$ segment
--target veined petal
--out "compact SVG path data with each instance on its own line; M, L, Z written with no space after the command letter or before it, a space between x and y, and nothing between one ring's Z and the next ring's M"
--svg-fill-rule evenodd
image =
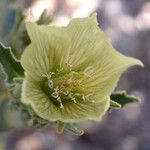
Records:
M95 93L91 96L91 100L93 100L93 99L97 102L99 102L112 93L117 85L117 83L119 79L122 74L127 68L132 66L134 65L138 65L143 66L143 64L138 60L133 58L127 57L124 56L118 53L117 55L117 53L112 57L107 55L102 57L101 56L101 61L100 63L96 65L97 64L92 65L92 67L88 70L86 72L86 76L82 76L84 77L80 81L84 88L86 93Z
M106 97L110 95L116 86L119 79L121 75L127 68L132 66L134 65L138 65L143 66L142 62L136 59L129 57L123 55L115 50L114 49L109 42L108 38L105 35L98 27L96 16L95 14L90 17L87 18L73 19L68 26L67 25L66 32L70 35L71 41L71 43L66 56L66 62L72 66L72 70L83 71L85 75L80 80L81 84L83 85L85 90L87 94L90 93L94 93L92 97L91 95L91 100L95 99L94 100L99 102L105 98Z
M70 102L65 104L64 107L65 108L60 109L60 107L54 105L47 95L41 90L40 86L38 86L36 82L35 82L29 77L27 77L25 82L24 83L23 89L22 102L28 105L31 105L37 115L47 120L52 121L56 121L58 120L64 122L78 122L86 120L94 120L99 121L108 109L110 104L110 99L108 98L104 100L99 103L87 102L83 102L83 101L79 103Z
M47 120L52 121L57 120L57 118L60 118L60 108L55 106L49 98L42 90L40 86L41 85L36 82L38 81L34 81L31 77L27 76L26 75L26 79L23 84L22 95L22 99L21 99L23 103L27 105L31 105L33 109L36 113L39 116ZM48 117L45 117L46 116Z
M110 66L110 68L113 66L113 61L117 62L118 65L120 60L123 64L127 62L128 67L137 64L142 66L142 64L138 59L135 64L134 64L133 59L131 60L132 59L127 60L128 57L123 56L123 55L115 50L114 49L109 42L109 41L105 34L99 29L97 20L96 15L97 14L93 14L92 16L84 18L80 18L74 19L70 22L68 26L64 28L65 32L67 33L70 38L70 43L68 48L66 52L66 56L65 61L63 64L65 65L66 63L71 66L71 69L74 70L83 71L89 67L92 66L98 65L99 70L101 69L100 66L104 64L107 68L108 63L112 63L112 65L108 65ZM131 61L131 62L128 61L132 60ZM131 65L128 64L133 64Z
M58 68L60 67L60 61L64 55L66 50L68 46L69 39L63 31L63 27L54 27L42 25L38 25L35 23L29 22L25 24L27 25L26 26L28 34L31 40L31 43L24 52L21 59L21 64L28 74L33 75L35 80L36 79L38 80L40 79L42 75L48 74L50 71L54 71Z
M62 114L61 118L64 119L61 121L68 122L79 122L87 120L91 120L100 121L103 116L107 111L109 109L110 103L110 99L108 98L98 103L89 102L75 103L69 104L64 107L65 108L61 110L61 114Z
M85 64L86 67L87 66L89 62L93 61L96 55L95 47L96 47L98 43L100 43L102 39L97 39L97 35L99 34L98 22L97 24L96 14L95 14L90 17L85 18L81 18L73 19L65 29L70 38L71 41L67 51L65 62L66 63L74 68L82 65L83 69Z

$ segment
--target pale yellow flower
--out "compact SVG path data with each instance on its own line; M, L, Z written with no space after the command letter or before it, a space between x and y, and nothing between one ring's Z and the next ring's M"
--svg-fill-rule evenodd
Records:
M143 65L139 60L125 56L116 51L110 44L104 33L99 29L95 13L91 17L74 19L65 27L56 27L48 25L38 25L32 22L27 22L26 25L29 36L31 40L31 43L24 52L21 59L21 63L25 71L26 76L24 82L23 87L22 102L31 106L38 116L50 121L77 122L87 120L100 120L108 109L110 104L110 96L114 89L122 73L129 67L135 65Z

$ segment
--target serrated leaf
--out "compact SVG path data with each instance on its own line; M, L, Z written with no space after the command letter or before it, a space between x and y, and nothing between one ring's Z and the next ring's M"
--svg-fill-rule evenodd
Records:
M127 95L126 91L121 91L119 92L113 93L111 96L111 100L121 105L121 107L123 107L127 104L140 102L139 101L139 99L134 96L128 95Z
M84 131L83 130L78 128L74 125L70 123L68 123L67 125L66 123L64 130L65 130L73 134L80 136L84 134Z
M20 63L14 56L12 53L10 48L9 47L5 47L1 42L0 45L0 63L2 64L4 71L6 74L7 78L6 78L8 83L11 83L9 84L13 83L13 78L16 77L23 77L24 75L24 71Z

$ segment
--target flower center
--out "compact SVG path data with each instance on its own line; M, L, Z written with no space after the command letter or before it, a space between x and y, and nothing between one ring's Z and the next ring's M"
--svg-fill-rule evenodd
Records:
M44 88L42 88L45 93L49 98L55 105L61 107L59 108L64 108L64 105L67 103L71 102L76 103L89 101L89 98L92 94L85 95L84 92L84 87L81 85L80 80L80 74L77 72L71 72L65 75L61 76L58 75L53 72L51 72L48 74L42 76L46 79L44 82L44 86L41 86Z

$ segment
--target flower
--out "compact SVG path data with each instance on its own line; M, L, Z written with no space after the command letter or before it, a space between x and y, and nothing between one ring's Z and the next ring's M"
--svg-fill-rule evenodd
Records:
M107 111L110 105L110 96L114 89L122 73L129 67L133 65L143 65L139 60L125 56L116 51L109 43L104 33L99 29L95 13L91 16L86 18L80 18L74 19L65 27L57 27L49 25L38 25L33 22L27 22L26 26L28 34L31 40L31 44L27 47L22 56L21 63L25 71L25 78L22 91L22 102L31 106L37 115L46 120L50 121L77 122L87 120L94 120L98 121Z

